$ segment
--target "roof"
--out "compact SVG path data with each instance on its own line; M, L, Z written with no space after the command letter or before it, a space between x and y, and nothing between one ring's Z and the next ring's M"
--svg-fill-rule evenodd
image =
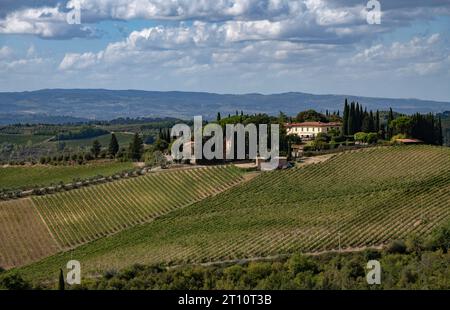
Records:
M405 138L407 139L396 139L397 142L404 143L423 143L423 141L418 139L411 139Z
M301 123L290 123L286 124L286 127L331 127L340 126L343 124L336 122L331 122L327 123L321 122L303 122Z

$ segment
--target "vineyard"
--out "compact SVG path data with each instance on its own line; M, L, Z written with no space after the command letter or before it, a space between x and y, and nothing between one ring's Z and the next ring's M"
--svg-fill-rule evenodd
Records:
M53 233L58 238L59 244L66 248L70 248L119 231L129 227L147 222L180 207L191 204L208 196L219 192L233 185L240 180L240 171L236 168L221 168L211 168L191 169L168 173L150 174L143 177L119 181L62 193L33 198L34 203Z
M0 203L0 254L0 266L7 267L22 265L42 257L57 253L59 248L66 250L105 236L111 235L130 227L148 222L181 207L191 204L211 195L216 194L242 181L242 173L238 168L231 166L179 170L148 174L149 175L79 189L45 196L37 196L30 199L21 199ZM37 238L45 240L40 242Z
M80 247L69 253L58 255L21 269L29 278L46 278L49 274L56 276L59 269L72 257L80 261L86 273L107 269L124 267L134 263L164 263L177 264L193 262L204 262L302 252L314 252L376 245L380 245L394 239L404 238L414 233L425 236L434 228L450 218L450 149L427 146L409 147L383 147L339 154L325 162L297 169L264 173L251 181L182 209L178 209L146 225L140 225L111 237L101 239ZM66 234L75 236L75 232Z
M0 202L0 220L1 224L0 233L0 264L3 268L26 264L56 253L59 248L56 242L52 237L43 221L40 218L30 199L15 200L17 201Z
M0 189L14 189L41 186L47 186L61 182L67 183L72 182L74 178L83 179L99 175L108 176L129 169L133 169L133 164L128 162L106 162L102 163L93 163L85 165L65 166L42 166L38 165L34 166L18 166L0 167Z

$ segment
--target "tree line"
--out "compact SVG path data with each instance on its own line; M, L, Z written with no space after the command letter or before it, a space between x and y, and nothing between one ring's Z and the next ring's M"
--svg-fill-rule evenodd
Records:
M442 145L444 140L443 136L441 116L437 117L431 113L425 115L418 113L409 116L396 113L391 108L387 114L387 121L382 120L380 111L373 112L372 110L368 111L361 105L357 102L352 102L349 104L346 98L344 108L342 130L343 136L351 136L360 133L376 133L380 139L391 140L398 138L413 138L418 139L427 144Z

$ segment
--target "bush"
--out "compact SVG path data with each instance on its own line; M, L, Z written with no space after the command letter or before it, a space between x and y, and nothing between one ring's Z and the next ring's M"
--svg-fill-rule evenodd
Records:
M319 151L322 150L326 150L330 149L330 145L326 142L321 140L315 140L311 145L312 149L315 150Z
M366 142L369 144L373 144L377 143L378 139L378 137L377 133L368 133L367 135Z
M386 248L386 252L392 254L402 254L406 253L406 249L407 249L405 242L401 240L393 240Z
M346 141L346 140L345 136L335 136L334 138L333 136L331 141L334 142L341 143Z
M18 274L15 273L8 276L6 276L0 279L0 287L1 289L14 290L27 290L31 289L31 284L26 281Z
M447 253L450 248L450 222L441 227L437 228L433 233L431 238L428 240L427 244L427 248L429 248L433 250L441 250L445 253Z
M359 132L354 135L354 140L362 143L367 143L367 138L368 134L364 132Z
M419 254L422 252L423 248L423 241L420 237L416 235L411 235L413 236L408 237L406 241L405 240L406 250L409 253L414 253Z
M318 273L318 267L314 261L310 258L303 255L297 254L298 255L294 255L289 259L288 264L288 269L290 273L295 275L296 274L302 272L310 271L314 273Z

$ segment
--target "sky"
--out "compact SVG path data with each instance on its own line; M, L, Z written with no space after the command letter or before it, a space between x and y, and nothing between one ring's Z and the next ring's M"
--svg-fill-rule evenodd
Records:
M342 94L379 97L413 98L450 101L450 0L173 0L0 0L0 91L20 91L50 88L88 88L199 91L223 93L278 93L296 91L319 94ZM380 9L380 21L376 24L377 8L378 1Z

